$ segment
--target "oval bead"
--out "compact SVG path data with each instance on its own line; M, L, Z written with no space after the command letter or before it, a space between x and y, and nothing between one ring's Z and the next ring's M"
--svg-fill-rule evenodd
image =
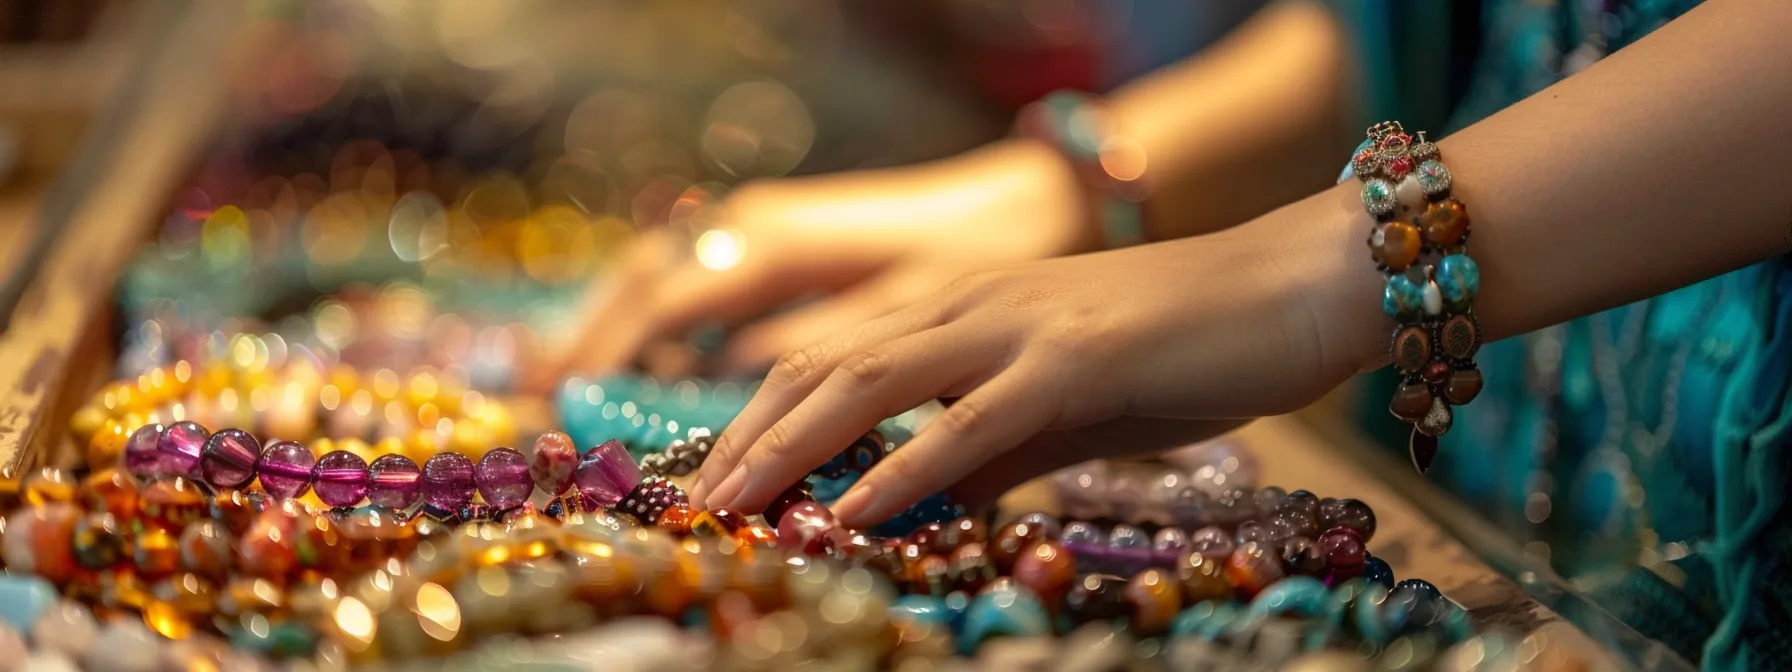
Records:
M299 497L309 490L316 458L306 446L290 441L274 441L265 448L258 466L258 474L260 482L266 492L275 498L286 499Z
M535 486L552 497L563 493L571 486L575 469L580 461L576 446L570 437L558 431L549 431L541 435L532 445L528 456L529 474Z
M1431 204L1421 217L1419 223L1425 234L1426 238L1431 244L1443 247L1450 247L1461 243L1465 237L1470 226L1470 219L1461 203L1452 199Z
M1392 359L1397 371L1403 374L1415 374L1432 360L1432 340L1429 330L1419 326L1405 326L1395 331L1391 344Z
M1389 315L1396 318L1417 313L1424 303L1424 289L1405 274L1397 274L1389 277L1384 290L1383 310Z
M1470 302L1478 292L1480 279L1476 263L1468 255L1453 254L1443 257L1437 264L1436 281L1442 292L1443 296L1453 304L1460 305Z
M407 509L419 499L422 489L421 470L410 458L396 454L388 454L375 459L367 468L368 483L367 494L370 504L397 510Z
M321 457L314 468L314 488L320 500L333 507L349 507L360 503L367 491L366 462L359 456L345 450L335 450Z
M527 501L534 487L527 459L521 453L509 448L499 448L489 451L479 462L476 470L477 488L487 503L501 510L513 508Z
M241 488L254 478L262 449L260 442L247 432L240 429L228 428L215 433L207 440L201 456L201 470L204 481L218 490Z
M1435 281L1426 281L1422 288L1422 306L1426 315L1435 316L1442 314L1444 306L1444 301L1441 290Z
M1479 325L1472 315L1460 314L1448 318L1440 328L1440 339L1444 355L1456 360L1469 360L1478 352L1481 336Z
M1373 259L1379 264L1395 272L1403 271L1419 258L1423 247L1421 234L1417 228L1404 222L1392 222L1377 228L1371 235L1370 244Z

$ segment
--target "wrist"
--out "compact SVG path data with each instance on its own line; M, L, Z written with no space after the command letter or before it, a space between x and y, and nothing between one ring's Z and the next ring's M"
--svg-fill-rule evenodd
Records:
M1394 322L1380 309L1384 278L1365 260L1363 232L1370 224L1351 182L1315 195L1258 219L1260 232L1278 252L1275 263L1289 278L1287 288L1292 300L1303 307L1313 330L1311 335L1326 373L1347 376L1380 368L1389 362L1387 339Z
M1085 188L1075 169L1056 148L1041 140L1019 137L997 141L963 156L964 174L979 176L983 185L994 193L1006 209L996 222L1024 228L1030 235L1025 238L1038 240L1056 255L1094 251L1102 248L1101 232L1095 215L1098 206Z

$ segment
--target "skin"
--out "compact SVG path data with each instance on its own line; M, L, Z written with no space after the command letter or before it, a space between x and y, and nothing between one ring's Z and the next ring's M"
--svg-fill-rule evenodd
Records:
M1250 418L1300 409L1358 372L1384 365L1392 321L1378 309L1383 282L1362 245L1371 225L1351 181L1229 230L1185 240L1035 263L973 275L904 310L781 358L747 409L721 437L692 490L698 504L754 511L878 420L935 398L955 401L905 447L874 467L835 506L842 523L858 527L887 518L930 492L951 486L972 503L1051 469L1092 458L1153 451L1213 436ZM1775 0L1713 0L1600 63L1439 143L1475 225L1471 249L1483 272L1475 310L1490 341L1655 295L1792 251L1792 65L1783 36L1792 34L1792 7Z
M777 356L904 307L968 273L1094 250L1102 243L1076 175L1054 149L1037 141L1011 138L944 160L914 166L745 184L728 197L720 218L746 244L738 265L717 270L696 263L688 238L663 230L649 231L631 246L617 272L590 298L586 321L569 347L550 355L523 382L536 392L546 391L568 373L608 371L653 357L654 345L702 323L730 323L740 327L714 364L727 373L761 371ZM1137 81L1109 96L1108 106L1117 134L1141 143L1158 193L1147 206L1150 237L1164 240L1225 228L1311 192L1336 174L1336 157L1355 143L1342 126L1344 41L1330 14L1314 2L1284 2L1271 5L1200 56ZM788 301L820 292L828 296L797 309L766 316Z

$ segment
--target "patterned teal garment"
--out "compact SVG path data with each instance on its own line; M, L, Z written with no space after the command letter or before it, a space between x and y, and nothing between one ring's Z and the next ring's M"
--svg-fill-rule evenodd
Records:
M1792 527L1781 509L1788 477L1788 425L1792 425L1792 268L1780 258L1642 302L1488 346L1478 356L1488 384L1478 401L1461 410L1432 471L1432 478L1485 512L1622 621L1713 671L1768 670L1792 667L1792 638L1781 632L1792 620L1792 582L1777 580L1792 571ZM1696 0L1563 1L1499 0L1484 3L1479 20L1480 40L1466 85L1452 93L1448 128L1461 128L1553 83L1607 51L1624 46L1696 5ZM1410 44L1365 51L1367 100L1373 118L1403 119L1402 110L1432 111L1442 90L1423 91L1407 62L1424 53ZM1366 46L1389 34L1411 34L1413 26L1397 26L1410 2L1339 2ZM1368 382L1365 415L1376 434L1404 455L1407 428L1389 419L1382 390L1392 389L1392 377L1384 372ZM1438 3L1416 8L1435 15ZM1450 47L1436 44L1432 57Z

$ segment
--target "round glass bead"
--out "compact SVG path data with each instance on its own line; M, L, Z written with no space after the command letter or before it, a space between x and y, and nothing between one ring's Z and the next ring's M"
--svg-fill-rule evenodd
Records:
M251 577L274 580L285 580L299 564L298 551L300 516L298 511L287 502L260 513L236 543L237 568Z
M1019 517L1015 522L1032 526L1038 529L1043 538L1057 539L1062 532L1062 526L1056 517L1041 511L1033 511Z
M985 640L997 636L1020 637L1042 637L1051 635L1051 621L1042 601L1029 590L1011 580L997 580L972 599L965 612L963 624L958 634L957 643L960 654L969 655Z
M1226 575L1229 582L1244 596L1249 597L1254 596L1264 588L1282 578L1284 574L1279 555L1273 555L1257 542L1251 542L1238 546L1228 560L1226 566Z
M254 517L275 501L265 492L258 490L226 490L215 493L211 500L209 511L210 517L223 523L227 531L233 535L241 535L253 521Z
M739 530L746 526L747 522L745 516L734 510L726 508L708 509L698 514L691 521L690 528L693 533L702 536L711 536L721 538L731 537Z
M955 549L971 543L982 543L988 540L988 528L981 521L968 517L961 517L942 525L939 540L939 544L948 550Z
M152 527L139 530L131 544L133 570L140 577L150 582L170 576L179 571L181 564L181 551L178 534L159 527Z
M347 507L359 504L368 491L366 464L363 458L345 450L335 450L320 458L314 468L314 489L322 502L333 507Z
M1109 620L1124 617L1131 611L1123 593L1128 580L1122 577L1104 574L1084 574L1065 595L1064 604L1067 614L1073 623L1079 624L1097 620Z
M1013 561L1011 575L1016 580L1050 603L1055 604L1067 594L1077 578L1077 562L1073 555L1055 541L1039 541L1032 544Z
M943 541L944 522L929 522L920 525L906 537L909 542L919 545L925 552L935 554L944 554L950 552L951 546Z
M1177 576L1182 589L1184 602L1191 605L1210 600L1231 600L1234 595L1234 589L1225 577L1224 561L1196 553L1185 553L1176 564Z
M1361 573L1366 556L1366 550L1360 535L1350 528L1337 527L1326 531L1319 539L1320 548L1324 552L1334 580L1353 577Z
M216 579L223 578L229 571L232 559L231 538L222 524L211 520L201 520L188 525L179 538L181 564L184 569L197 575Z
M834 516L829 510L817 503L811 502L801 502L789 508L778 522L777 529L781 546L801 547L820 537L827 531L838 526Z
M124 454L125 467L134 475L147 476L157 474L160 457L158 447L162 434L166 431L166 427L158 422L141 426L132 433L126 443Z
M1383 560L1377 557L1370 556L1365 559L1363 567L1362 578L1372 583L1381 585L1392 590L1396 585L1395 576L1390 566Z
M79 520L72 531L72 546L75 558L85 569L98 570L110 568L124 557L126 544L116 518L106 513L91 513Z
M1198 530L1190 536L1190 547L1194 552L1212 557L1223 558L1230 556L1236 545L1232 534L1228 533L1224 528L1217 526L1211 526Z
M202 452L209 436L205 428L193 421L182 421L169 426L157 440L157 459L146 476L177 476L185 478L195 478L199 476L199 468Z
M288 499L302 496L310 489L316 458L306 446L290 441L280 440L268 444L264 450L257 469L261 485L268 494L278 499Z
M499 448L489 451L479 462L475 472L479 491L487 503L500 510L506 510L519 506L527 501L534 488L528 461L521 453L509 448Z
M446 511L457 511L471 501L475 488L475 466L472 461L463 455L453 452L443 452L432 457L423 465L423 500L431 506Z
M689 505L675 505L667 508L653 522L659 528L676 535L688 534L691 530L691 524L696 514Z
M1153 568L1140 572L1129 582L1124 590L1124 595L1131 609L1130 627L1142 635L1155 635L1163 632L1181 608L1181 586L1174 576L1163 570Z
M206 441L201 457L201 473L206 483L217 489L235 489L246 485L254 478L262 450L260 442L247 432L240 429L228 428L215 433Z
M1060 536L1061 541L1067 544L1081 544L1095 546L1106 546L1106 534L1098 525L1084 521L1072 521L1065 525Z
M1320 508L1319 526L1327 530L1337 527L1345 527L1357 532L1365 544L1371 540L1376 529L1376 520L1373 511L1367 504L1355 499L1339 499L1324 503Z
M1327 572L1327 558L1323 550L1310 538L1303 536L1294 536L1281 541L1279 547L1279 554L1284 570L1288 574L1324 578Z
M536 487L551 496L561 495L572 485L574 472L579 462L579 456L573 440L565 434L557 431L549 431L541 435L529 448L528 461L528 473Z
M153 482L143 486L139 493L138 507L140 514L139 523L144 526L158 526L175 533L182 530L191 522L209 513L210 508L200 486L183 478L176 477Z
M1304 489L1294 491L1287 494L1276 507L1277 512L1288 511L1298 511L1316 519L1320 503L1320 499L1313 493Z
M138 512L139 487L135 479L120 468L110 467L95 471L81 483L80 492L87 511L109 513L119 521L129 521L134 519Z
M1151 537L1139 528L1131 525L1120 524L1114 526L1108 534L1107 541L1107 547L1114 549L1149 549L1151 545Z
M419 499L423 486L420 468L408 457L396 454L388 454L376 458L367 468L367 498L372 505L398 510L408 509Z
M1045 538L1044 531L1038 524L1016 521L1003 526L997 530L987 548L992 560L1001 571L1006 572L1012 568L1023 552L1034 543Z
M948 558L948 580L953 589L974 594L987 585L997 577L997 572L983 542L968 542L956 547Z
M802 502L814 500L804 481L799 481L783 491L768 504L762 513L765 520L774 524L782 519L783 515L792 507Z

